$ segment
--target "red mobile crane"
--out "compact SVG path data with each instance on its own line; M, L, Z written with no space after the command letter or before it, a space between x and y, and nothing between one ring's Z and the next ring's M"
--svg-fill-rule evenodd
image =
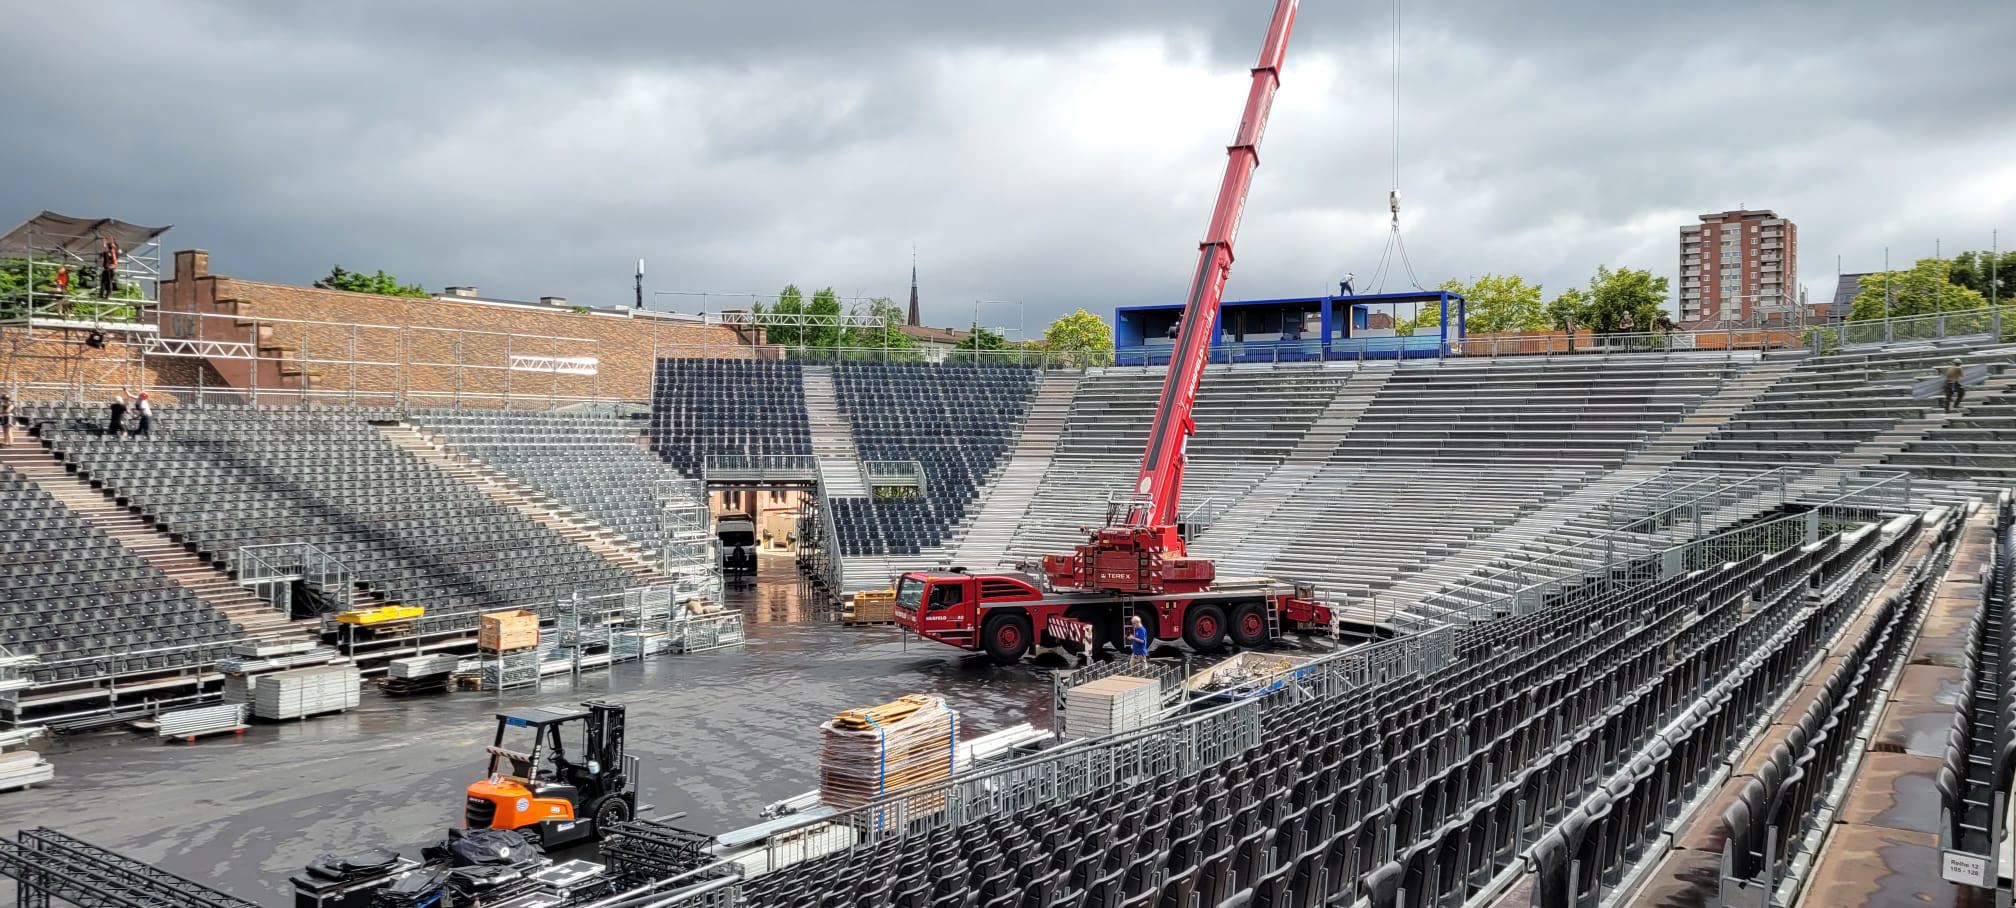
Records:
M1138 614L1157 639L1181 637L1194 648L1207 651L1222 647L1227 634L1246 647L1268 641L1278 623L1328 625L1330 614L1304 590L1291 591L1266 581L1217 581L1212 561L1189 556L1177 524L1187 442L1194 432L1193 412L1233 256L1233 245L1258 158L1257 151L1271 106L1299 0L1277 0L1239 125L1200 253L1136 483L1129 500L1109 510L1106 524L1070 554L1044 556L1049 593L1023 574L968 575L962 572L910 572L899 579L895 615L898 623L928 638L970 650L984 649L999 662L1018 661L1041 631L1047 642L1097 645L1123 639L1126 617Z

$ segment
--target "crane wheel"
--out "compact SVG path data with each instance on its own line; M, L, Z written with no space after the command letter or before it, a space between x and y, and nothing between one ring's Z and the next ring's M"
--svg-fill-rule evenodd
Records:
M1033 633L1029 620L1026 616L1016 614L991 615L982 627L982 643L987 654L997 663L1005 665L1019 663L1031 646Z
M1234 641L1242 648L1254 648L1266 645L1269 641L1268 621L1265 609L1260 603L1248 602L1237 607L1233 612L1230 625L1230 633Z
M630 805L621 794L610 794L597 801L591 812L593 837L599 840L612 832L615 826L627 821L631 818Z
M1227 628L1227 622L1224 610L1215 604L1196 604L1186 609L1183 627L1184 641L1194 650L1201 653L1214 653L1223 649Z

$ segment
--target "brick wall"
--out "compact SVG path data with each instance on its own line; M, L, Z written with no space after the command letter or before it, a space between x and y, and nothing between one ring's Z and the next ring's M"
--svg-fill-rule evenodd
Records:
M144 358L138 348L122 341L120 334L109 334L104 348L91 348L84 343L85 331L39 328L31 334L24 328L0 328L0 382L20 400L109 400L122 390L140 391L164 387L224 387L223 380L201 360ZM176 402L177 395L154 393L162 402Z
M654 355L753 356L762 348L747 347L734 329L624 314L578 313L490 303L388 297L242 280L209 273L207 252L177 252L174 277L161 285L163 336L257 343L260 359L255 370L249 363L214 360L217 370L236 387L259 387L262 400L299 390L305 372L317 393L341 396L355 391L361 402L388 402L401 393L420 405L461 401L474 405L498 406L506 395L526 398L529 406L551 397L649 399ZM513 356L593 357L593 376L509 369Z

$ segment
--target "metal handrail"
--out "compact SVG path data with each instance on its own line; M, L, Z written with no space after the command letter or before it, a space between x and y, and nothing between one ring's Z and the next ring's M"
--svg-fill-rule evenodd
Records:
M1803 535L1813 532L1812 515L1846 516L1862 510L1891 511L1902 509L1897 506L1887 508L1875 507L1879 499L1867 494L1887 486L1902 490L1897 501L1908 508L1911 474L1902 471L1884 473L1881 478L1853 490L1847 489L1848 477L1841 477L1841 490L1833 497L1816 504L1809 510L1687 541L1652 554L1609 561L1574 576L1555 577L1529 584L1489 600L1446 610L1437 620L1438 624L1457 617L1466 624L1474 623L1482 617L1509 611L1516 612L1519 601L1536 599L1546 588L1579 581L1581 577L1613 573L1634 563L1713 549L1745 535L1766 535L1797 527Z

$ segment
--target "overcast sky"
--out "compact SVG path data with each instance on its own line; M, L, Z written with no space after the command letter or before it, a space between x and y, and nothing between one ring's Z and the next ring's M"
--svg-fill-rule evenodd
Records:
M650 291L772 294L785 283L903 299L916 246L927 322L964 325L984 298L980 321L1033 333L1060 311L1181 300L1271 5L1269 0L1032 0L986 3L803 0L669 3L184 2L152 0L82 19L64 4L19 4L0 33L7 139L0 142L0 220L43 210L172 225L169 248L206 247L219 274L305 284L335 265L389 271L430 288L475 283L488 295L622 305L641 256ZM1801 283L1829 295L1838 254L1853 272L1946 249L1985 247L1994 227L2016 238L2016 5L2008 0L1640 3L1401 0L1399 146L1404 238L1421 282L1516 271L1556 292L1606 263L1675 273L1677 229L1703 211L1768 206L1801 226ZM1227 291L1229 298L1321 293L1348 270L1367 283L1385 245L1393 160L1390 5L1307 0L1301 9ZM654 306L689 311L740 303L659 295Z

